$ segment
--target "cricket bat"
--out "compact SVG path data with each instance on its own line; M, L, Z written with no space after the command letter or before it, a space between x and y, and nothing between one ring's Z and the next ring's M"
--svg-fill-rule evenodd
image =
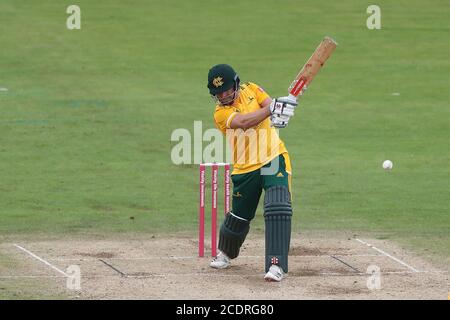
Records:
M325 37L316 49L312 55L300 71L288 89L289 93L289 97L295 99L301 94L303 90L307 88L323 65L331 55L335 49L337 45L336 41L329 37Z

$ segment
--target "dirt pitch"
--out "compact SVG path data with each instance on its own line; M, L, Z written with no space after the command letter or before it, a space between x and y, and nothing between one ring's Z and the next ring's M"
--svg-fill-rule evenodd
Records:
M226 270L214 270L208 267L209 258L197 258L197 239L180 235L163 238L157 236L134 239L56 239L41 241L17 240L0 243L0 255L17 262L15 267L0 267L0 282L8 283L10 289L15 283L22 286L32 279L45 281L45 295L56 294L75 299L264 299L447 299L450 289L448 270L438 269L422 259L412 255L393 243L383 240L347 237L328 238L324 236L311 236L294 235L291 243L290 268L288 276L282 283L267 283L263 280L264 250L264 239L260 236L250 237L242 249L240 258L233 260L233 266ZM67 276L66 269L71 265L79 266L81 273L81 290L70 290L66 288ZM367 285L370 274L366 273L369 266L377 266L381 273L381 288L370 290Z

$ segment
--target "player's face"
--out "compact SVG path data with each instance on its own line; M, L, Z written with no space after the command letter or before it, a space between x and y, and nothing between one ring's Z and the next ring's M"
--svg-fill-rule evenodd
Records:
M221 93L217 94L217 98L221 105L231 105L238 96L238 92L237 91L235 95L235 91L234 88L232 88L228 90Z

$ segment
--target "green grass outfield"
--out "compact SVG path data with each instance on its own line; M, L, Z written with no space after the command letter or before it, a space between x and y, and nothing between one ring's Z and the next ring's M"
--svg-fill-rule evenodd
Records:
M213 127L212 118L213 105L206 89L206 74L212 64L227 62L236 67L242 80L259 83L273 96L285 95L287 85L324 36L331 35L340 46L307 92L295 117L281 135L290 151L294 170L295 231L310 230L370 232L448 256L450 245L450 89L450 8L447 1L376 1L382 11L382 30L367 30L366 25L368 1L154 1L76 1L81 8L82 30L66 30L66 9L73 1L45 1L1 0L0 5L0 88L8 88L0 93L0 235L125 233L130 232L196 232L198 166L176 166L171 163L171 132L178 127L193 130L193 120L202 120L204 129ZM382 171L381 164L384 159L394 160L393 172ZM258 214L254 229L262 229L263 218Z

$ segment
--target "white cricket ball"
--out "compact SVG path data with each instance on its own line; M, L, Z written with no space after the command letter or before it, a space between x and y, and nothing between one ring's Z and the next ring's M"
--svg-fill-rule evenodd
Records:
M393 162L389 160L385 160L383 163L383 169L387 170L391 170L393 167Z

